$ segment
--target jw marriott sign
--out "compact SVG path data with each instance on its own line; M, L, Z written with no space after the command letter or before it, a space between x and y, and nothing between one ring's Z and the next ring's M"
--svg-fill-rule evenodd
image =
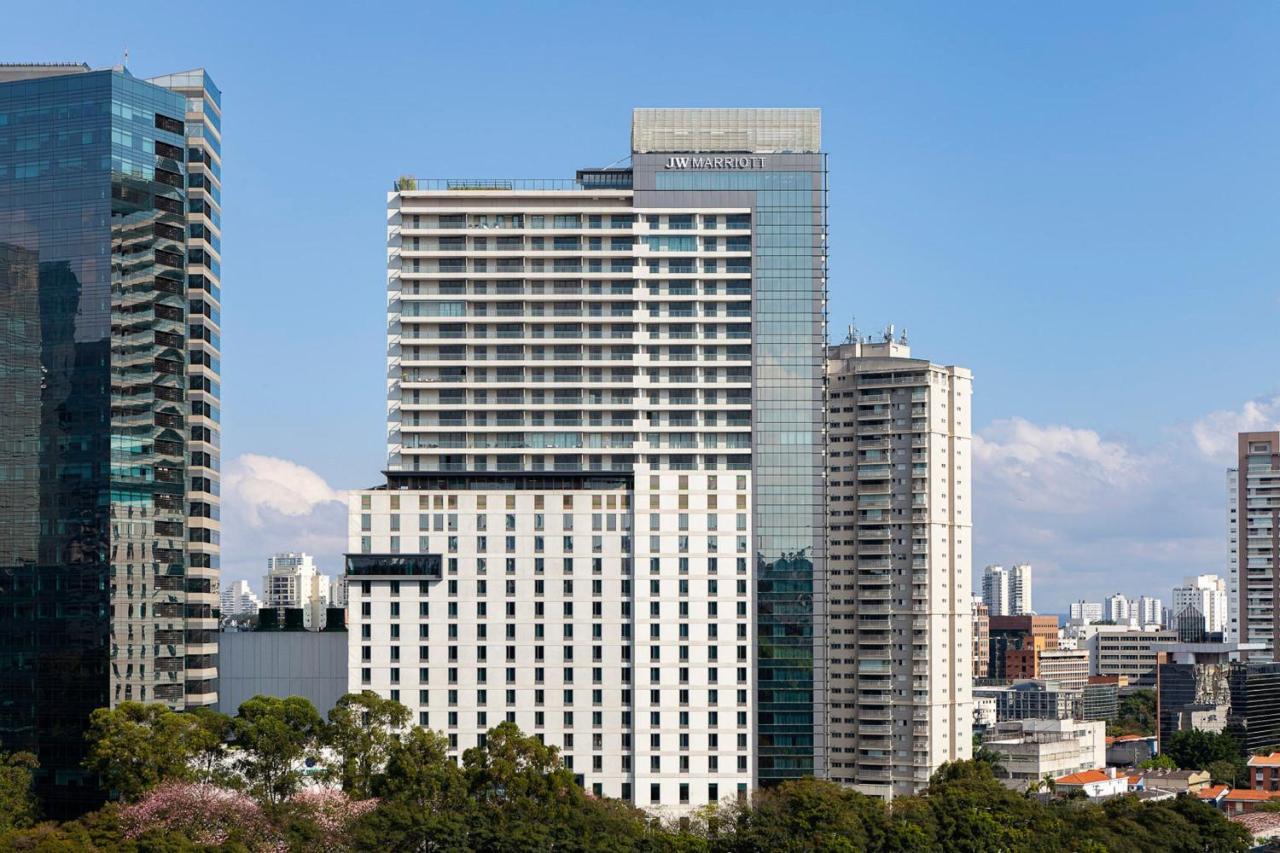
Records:
M692 169L737 170L764 169L766 158L761 156L722 156L710 157L688 156L668 156L665 166L666 169Z

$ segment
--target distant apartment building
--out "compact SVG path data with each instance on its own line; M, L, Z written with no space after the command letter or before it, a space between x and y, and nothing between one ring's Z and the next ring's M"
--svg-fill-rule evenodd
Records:
M1228 537L1230 561L1228 568L1228 639L1247 644L1262 644L1262 648L1253 655L1259 659L1280 659L1280 649L1275 642L1280 611L1275 604L1280 597L1280 432L1251 432L1238 435L1237 466L1228 471Z
M1090 602L1081 600L1070 604L1069 609L1069 620L1075 624L1088 624L1103 621L1103 604L1099 602Z
M1034 613L1032 595L1032 567L1028 564L1018 564L1013 566L1009 573L1009 599L1010 615L1028 615Z
M1146 596L1141 596L1137 603L1137 621L1140 626L1145 628L1156 627L1164 627L1164 611L1162 599Z
M262 605L261 601L253 591L247 581L237 580L223 587L220 592L221 615L223 618L243 614L256 614Z
M1105 619L1117 625L1127 625L1136 620L1134 603L1125 595L1121 593L1117 593L1105 598Z
M990 616L1011 616L1010 580L1008 571L1001 565L989 565L984 568L981 587L981 594Z
M979 596L974 596L972 602L973 670L975 680L985 679L989 677L990 645L990 622L989 611L984 601Z
M319 630L324 624L325 614L330 602L330 578L318 570L312 556L304 553L287 552L274 555L268 559L268 570L263 579L263 608L302 608L304 626L311 630Z
M1192 578L1186 578L1181 586L1173 587L1171 601L1172 624L1168 626L1180 630L1181 620L1191 610L1203 633L1228 633L1228 596L1226 580L1215 574L1202 574Z
M892 797L917 792L942 763L968 757L971 751L974 620L971 593L971 375L966 369L913 358L905 340L894 341L890 330L881 342L854 340L828 349L828 475L830 589L831 777L873 795Z

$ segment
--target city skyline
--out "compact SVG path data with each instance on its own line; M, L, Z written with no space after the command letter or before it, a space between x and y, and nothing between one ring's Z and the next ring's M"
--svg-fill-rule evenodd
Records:
M1093 10L1017 12L1002 6L956 14L936 6L936 26L906 11L831 10L830 33L857 32L859 50L830 50L839 59L818 78L783 67L777 75L708 73L724 55L680 59L632 83L601 46L574 44L572 56L538 55L550 80L568 80L585 61L600 67L599 80L577 80L591 96L571 105L509 104L503 117L489 120L451 91L430 93L432 124L396 113L406 125L376 157L363 130L396 106L395 86L378 93L378 80L402 79L410 68L380 54L390 19L406 30L423 20L405 9L340 28L345 63L315 67L291 50L250 52L232 45L232 37L250 33L250 45L283 27L335 40L339 21L321 12L300 23L287 13L244 9L209 23L199 56L186 47L139 43L104 10L82 9L61 28L38 27L33 10L18 10L13 42L0 35L3 54L15 58L83 60L96 68L120 62L105 46L130 43L130 68L139 78L203 64L215 70L242 135L228 134L227 230L229 291L224 450L224 578L255 580L263 555L305 549L333 573L344 545L342 491L368 486L383 453L377 401L367 390L381 366L382 237L377 200L398 174L506 176L511 127L521 126L522 161L545 177L566 177L614 147L632 104L663 102L750 105L809 103L823 108L833 167L852 188L832 196L830 338L839 342L852 316L866 334L896 322L929 357L975 372L975 565L1022 558L1036 566L1036 609L1062 613L1075 598L1102 600L1122 570L1129 590L1163 595L1186 575L1226 574L1223 474L1233 458L1236 429L1273 429L1280 409L1268 378L1220 371L1223 328L1238 356L1273 363L1277 346L1266 331L1277 307L1259 272L1275 259L1259 214L1276 179L1261 142L1273 128L1249 109L1277 72L1261 36L1276 12L1259 8L1224 21L1205 8L1166 15L1097 6ZM301 151L288 144L264 82L288 87L305 106L330 86L336 84L347 120ZM412 59L419 74L458 65L488 85L533 57L528 45L494 29L495 54L476 64L457 48ZM276 245L343 249L300 275ZM777 52L796 58L816 47L787 40L800 32L783 23ZM306 176L281 200L273 188L292 170ZM745 39L762 31L737 20L716 24ZM1034 57L990 39L1033 38ZM466 12L449 10L447 24L467 26ZM1104 35L1091 27L1104 10L1111 26ZM850 82L889 80L884 93ZM509 11L513 34L529 11ZM284 368L266 376L255 369L270 360ZM1149 96L1155 80L1176 99ZM1168 53L1143 45L1157 33ZM983 223L953 233L955 221Z

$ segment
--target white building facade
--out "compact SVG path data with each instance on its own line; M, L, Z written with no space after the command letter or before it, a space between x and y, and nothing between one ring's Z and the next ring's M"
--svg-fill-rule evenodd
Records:
M263 580L264 600L262 606L276 608L302 608L304 625L308 629L319 630L324 624L325 614L330 602L330 578L318 570L311 555L298 552L285 552L268 557L268 570Z
M631 168L580 171L574 181L399 181L388 199L388 483L350 496L348 599L350 686L399 698L422 724L444 732L458 755L505 719L557 746L588 789L653 809L679 811L748 791L758 782L826 773L826 598L823 480L823 345L825 337L825 167L817 110L636 110Z
M1203 620L1204 631L1212 633L1216 632L1227 633L1228 625L1228 599L1226 582L1221 576L1214 574L1204 574L1191 578L1186 578L1181 586L1172 588L1172 607L1171 612L1176 626L1183 613L1191 609Z
M1001 565L987 565L983 573L981 594L991 616L1000 616L1013 615L1011 611L1010 581L1009 572Z
M1028 564L1018 564L1013 566L1008 575L1009 581L1010 615L1029 615L1034 613L1032 599L1032 567Z
M828 441L830 692L830 778L886 798L916 793L943 762L971 758L974 666L971 549L971 432L972 378L968 370L913 358L905 341L893 341L891 330L882 342L854 341L830 348L828 355Z
M1082 625L1102 621L1103 617L1103 606L1101 602L1090 602L1082 600L1069 604L1069 619L1073 623Z
M256 614L262 605L261 601L251 588L247 581L237 580L222 588L220 592L221 617L225 617L243 614Z
M1128 625L1136 622L1135 609L1134 605L1126 595L1117 593L1105 599L1105 607L1106 619L1118 625Z

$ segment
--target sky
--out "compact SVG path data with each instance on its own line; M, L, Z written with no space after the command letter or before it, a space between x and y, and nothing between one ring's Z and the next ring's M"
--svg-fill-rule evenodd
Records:
M2 61L84 61L98 68L122 61L140 78L204 65L223 91L223 579L259 583L269 552L305 549L336 574L346 540L342 490L375 485L385 461L385 194L396 177L562 177L627 156L633 106L816 106L823 109L823 145L830 154L830 328L838 340L852 321L866 334L892 323L907 329L915 355L971 368L975 376L974 564L1032 562L1036 610L1059 613L1073 600L1120 592L1163 596L1186 574L1226 571L1225 477L1236 430L1280 424L1278 242L1280 5L1264 3L666 3L214 3L175 18L149 3L70 3L52 1L6 8L0 39Z

